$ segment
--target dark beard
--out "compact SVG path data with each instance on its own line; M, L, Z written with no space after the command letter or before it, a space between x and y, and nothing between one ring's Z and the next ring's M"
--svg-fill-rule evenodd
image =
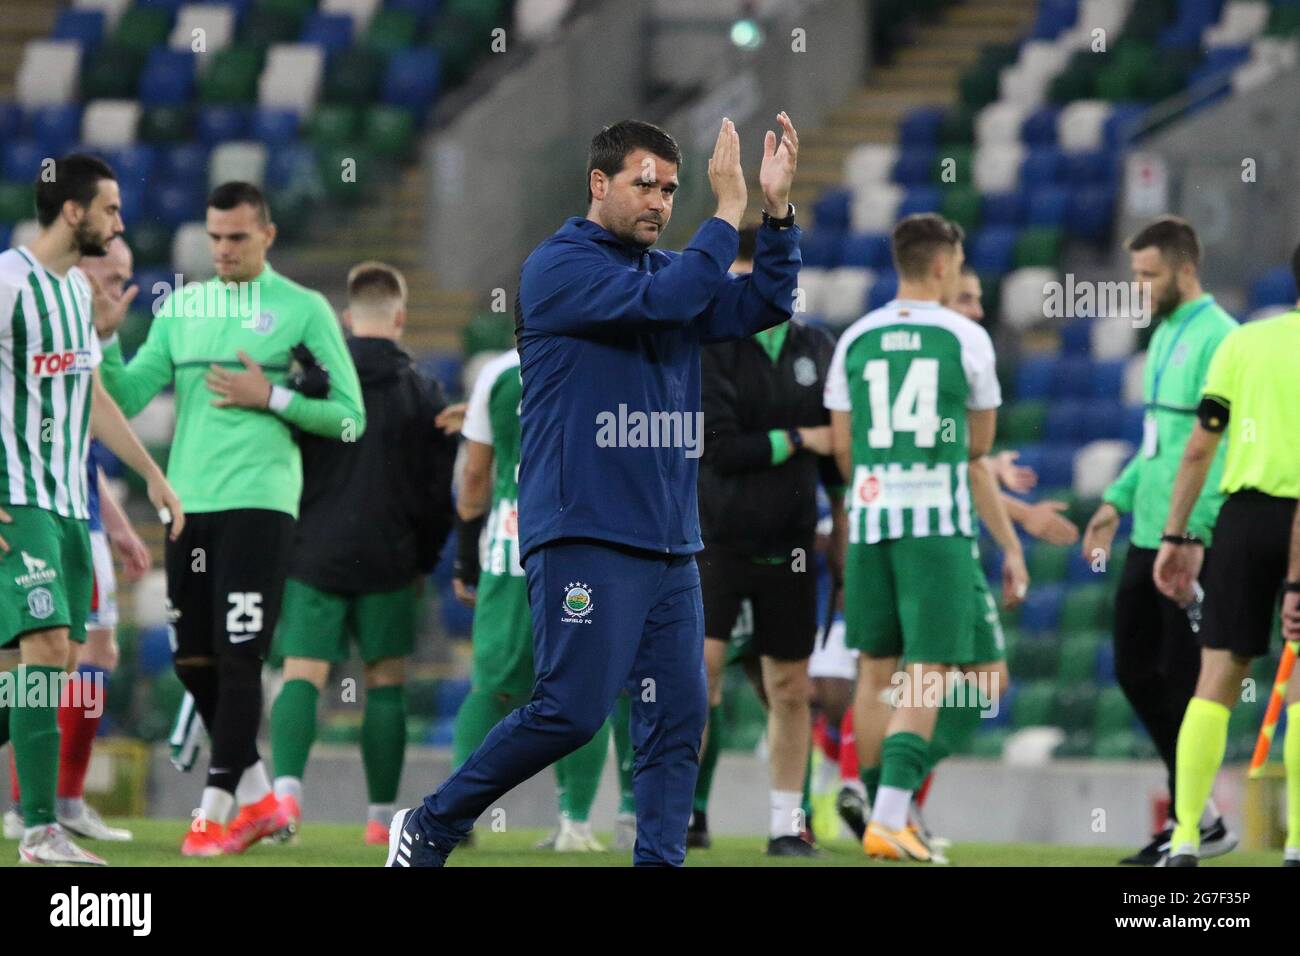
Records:
M74 236L79 255L91 257L102 257L107 255L107 241L101 241L83 226L79 226Z

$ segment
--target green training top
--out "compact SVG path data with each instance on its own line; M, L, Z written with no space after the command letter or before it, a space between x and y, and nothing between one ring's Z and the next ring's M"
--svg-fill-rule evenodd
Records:
M1229 407L1226 458L1219 487L1226 495L1248 488L1281 498L1300 498L1300 373L1295 362L1300 354L1300 312L1295 311L1248 323L1231 333L1216 352L1205 383L1204 395L1217 399Z
M1196 421L1196 411L1210 362L1221 342L1237 327L1237 322L1217 305L1212 295L1206 294L1181 305L1158 325L1149 344L1144 372L1144 401L1148 426L1154 418L1155 448L1150 450L1145 441L1102 497L1122 514L1133 512L1132 544L1141 548L1158 549L1168 515L1173 486L1182 455ZM1212 464L1207 482L1190 515L1187 529L1209 543L1223 496L1217 489L1224 458L1222 447Z
M520 406L522 395L519 352L511 348L485 364L471 392L462 429L464 438L493 447L494 473L490 517L487 524L486 555L481 556L482 574L523 578L524 572L520 563L517 508L520 447Z
M116 336L105 343L101 373L104 385L129 417L138 413L163 387L174 383L177 419L167 476L188 514L258 507L297 516L302 483L301 458L290 425L321 436L348 441L358 440L366 423L358 378L334 313L323 296L276 273L268 264L257 278L241 287L215 278L203 284L192 283L166 297L154 318L146 340L129 364L124 364ZM270 410L217 407L205 380L210 364L241 370L240 349L258 363L275 387ZM313 399L283 388L291 361L290 349L304 343L330 375L329 398Z

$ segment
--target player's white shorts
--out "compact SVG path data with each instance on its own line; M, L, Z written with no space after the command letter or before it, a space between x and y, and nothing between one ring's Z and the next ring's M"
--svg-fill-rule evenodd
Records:
M86 620L88 628L108 628L115 627L119 621L116 598L116 580L111 550L106 533L100 529L89 533L94 575L91 607Z
M842 618L832 621L828 635L824 628L819 629L813 651L809 661L809 676L815 678L835 678L854 680L857 676L859 651L846 647L845 638L845 624Z

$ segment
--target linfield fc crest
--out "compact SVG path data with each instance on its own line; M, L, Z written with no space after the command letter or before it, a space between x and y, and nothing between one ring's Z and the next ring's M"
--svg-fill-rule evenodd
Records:
M801 386L808 387L816 384L818 378L816 364L813 359L807 356L800 356L793 361L793 372L796 383Z
M38 587L28 593L27 602L30 614L35 619L42 620L51 616L54 612L54 602L50 591L43 587Z
M564 593L564 622L578 622L588 617L593 609L592 591L584 582L570 582L566 587Z
M254 319L253 319L250 326L255 333L262 334L269 334L274 326L275 318L271 312L262 312Z

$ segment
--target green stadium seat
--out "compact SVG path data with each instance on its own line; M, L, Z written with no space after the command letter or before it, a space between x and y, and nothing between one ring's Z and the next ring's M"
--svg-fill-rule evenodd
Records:
M307 139L318 147L336 146L353 142L359 137L361 112L355 106L335 104L325 104L317 108L308 124Z
M1019 682L1025 680L1034 681L1054 678L1058 669L1060 643L1053 637L1045 635L1026 637L1018 641L1013 650L1008 649L1008 668L1015 681ZM1020 706L1017 698L1016 707Z
M1151 62L1144 72L1138 85L1134 99L1150 101L1160 101L1176 95L1185 88L1189 71L1182 63L1163 57Z
M238 105L254 103L258 97L258 82L263 67L264 53L259 47L249 44L244 44L215 52L212 65L199 79L199 97L204 103Z
M1101 498L1093 496L1080 496L1076 495L1070 503L1070 507L1066 513L1067 517L1079 527L1081 533L1101 503Z
M1012 65L1017 62L1020 52L1019 45L1012 43L1002 43L1000 44L988 44L981 48L978 61L981 66L989 67L999 71L1004 68Z
M1168 25L1176 11L1176 0L1143 0L1143 2L1133 4L1131 11L1125 21L1121 33L1124 40L1142 40L1154 42L1164 27Z
M145 55L153 48L167 43L170 31L170 18L166 10L136 5L126 10L119 20L113 35L113 43L117 46L137 52Z
M467 357L483 352L498 352L514 346L514 327L513 318L503 313L482 312L477 314L466 324L462 338L463 351Z
M35 211L32 186L26 184L6 181L0 183L0 223L12 224L34 217Z
M977 733L972 739L969 754L974 757L989 759L997 759L1001 757L1004 746L1010 734L1003 728L991 728Z
M129 236L136 266L165 266L170 264L172 247L173 231L158 223L145 220L132 225Z
M1129 101L1141 98L1147 72L1146 63L1133 64L1117 61L1104 68L1096 79L1096 94L1099 99L1115 102Z
M970 146L974 138L974 118L971 111L960 105L954 105L947 110L940 128L939 139L945 152L955 146L959 145Z
M1105 688L1099 692L1093 719L1093 735L1099 739L1133 729L1135 714L1121 688L1116 685Z
M297 14L259 8L249 12L239 38L240 44L250 46L264 51L273 44L294 42L301 33L303 17Z
M969 234L975 230L979 223L981 204L981 196L978 190L968 186L959 186L945 190L941 211L946 218L959 224ZM958 182L970 182L959 177ZM962 170L959 162L958 169Z
M1054 714L1055 684L1049 680L1032 680L1019 683L1012 702L1011 722L1014 728L1019 729L1036 726L1049 726L1055 723Z
M947 189L958 187L970 188L973 181L973 170L972 163L973 149L968 145L959 145L941 149L935 159L932 174L934 184Z
M1062 684L1077 684L1094 681L1096 675L1098 653L1103 641L1102 637L1097 634L1082 633L1066 638L1062 645L1058 664L1057 677Z
M1048 227L1030 227L1021 231L1016 242L1014 252L1014 268L1039 267L1055 268L1059 266L1063 233L1061 229Z
M413 46L418 32L418 19L414 13L398 10L380 10L373 18L363 41L365 49L375 53L387 54Z
M1300 32L1300 6L1287 4L1283 5L1273 5L1266 28L1266 35L1276 37L1288 37Z
M1108 591L1103 584L1093 584L1077 585L1067 590L1062 604L1058 627L1061 634L1069 635L1106 629L1110 623L1111 609Z
M1067 733L1084 730L1090 730L1093 724L1098 695L1097 687L1090 681L1067 686L1059 686L1055 695L1053 707L1053 722L1065 729Z
M155 106L147 109L143 112L138 130L138 139L150 143L172 143L189 141L192 134L192 115L189 108L181 106Z
M995 65L979 64L963 72L959 81L960 99L963 106L973 114L999 97L1000 71Z
M1069 550L1036 541L1029 549L1027 563L1031 581L1035 584L1047 584L1063 580L1067 571L1070 554Z
M375 154L364 146L355 143L348 145L332 145L321 148L318 154L318 165L326 201L343 205L349 205L363 201L371 194L372 190L383 178L380 163Z
M123 354L131 355L144 343L152 322L152 316L148 308L131 308L118 333ZM153 297L152 290L143 288L136 303L151 301ZM134 244L135 228L129 227L128 235Z
M270 197L271 207L274 210L278 241L291 242L303 236L314 206L314 199L311 190L293 187L274 192Z
M986 316L995 317L1000 314L1001 276L985 274L980 276L982 291L982 307Z
M132 99L136 97L138 76L143 66L145 54L140 50L120 45L105 45L84 58L80 78L80 91L83 101L98 99Z
M1079 759L1091 757L1095 746L1095 737L1089 730L1075 730L1067 733L1066 739L1053 751L1053 756L1058 759Z
M325 78L324 89L324 100L329 103L364 106L372 102L376 97L385 63L383 55L358 49L352 49L340 53L333 57Z
M322 721L317 738L320 743L342 745L358 745L361 737L361 714L349 712L338 712L329 715Z
M1045 422L1048 408L1046 402L1037 400L1022 400L1004 407L997 424L997 433L999 441L1013 447L1044 441L1045 436Z
M1108 734L1095 736L1094 758L1108 760L1125 760L1136 759L1145 752L1144 742L1145 736L1129 729Z
M1089 98L1093 96L1096 80L1102 68L1099 62L1102 58L1098 55L1085 51L1079 51L1072 56L1064 70L1054 78L1049 86L1049 98L1053 103L1062 104L1076 100Z
M437 713L438 681L430 679L415 679L407 682L405 691L407 712L411 716L432 717Z
M316 9L317 4L316 0L259 0L257 7L258 11L263 11L296 17L300 21Z
M415 119L411 112L404 107L374 107L365 114L363 135L365 141L380 157L404 162L411 157L415 139Z
M460 84L470 73L477 62L490 51L491 27L482 25L474 21L450 16L440 16L429 34L427 44L439 52L440 80L449 87Z

